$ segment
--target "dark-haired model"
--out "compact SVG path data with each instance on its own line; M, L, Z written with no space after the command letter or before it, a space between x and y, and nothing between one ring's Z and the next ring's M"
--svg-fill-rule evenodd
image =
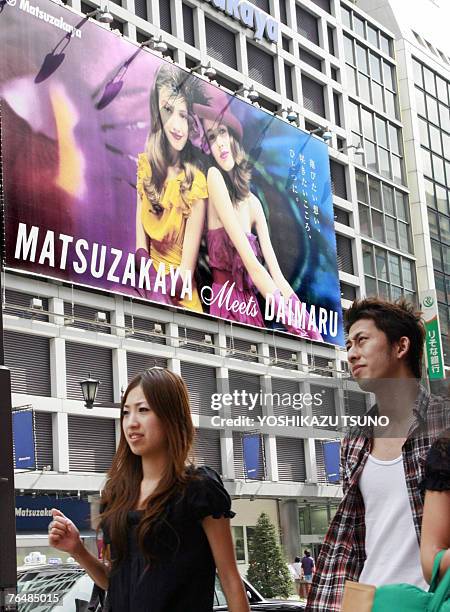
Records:
M336 612L340 611L345 580L359 581L377 586L394 583L409 583L427 589L421 570L419 550L423 509L421 485L424 475L425 456L433 441L450 426L450 405L444 398L432 398L420 383L425 333L419 314L404 300L394 304L376 297L355 302L345 314L346 322L348 360L353 377L362 389L374 393L377 401L369 414L389 417L389 426L371 430L350 432L341 444L341 464L344 496L330 525L318 558L307 606L308 612Z
M109 566L87 551L74 524L57 510L53 510L53 518L49 528L49 544L71 554L88 573L99 587L108 591L106 609L111 612L212 612L216 566L218 571L230 612L249 612L249 604L236 564L230 527L231 501L217 473L208 467L196 468L188 461L194 434L186 386L179 376L167 370L156 368L145 371L130 382L122 401L120 442L102 494L102 511L100 519Z

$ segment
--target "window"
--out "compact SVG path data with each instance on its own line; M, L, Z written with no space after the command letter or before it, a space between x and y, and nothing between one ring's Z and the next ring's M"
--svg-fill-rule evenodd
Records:
M305 108L323 117L325 116L325 110L323 89L323 85L317 82L303 74L302 75L302 79L303 99Z
M236 45L234 33L218 24L217 22L205 17L206 42L208 53L208 55L217 60L224 63L230 67L236 69L237 67Z
M171 2L167 0L159 0L160 27L163 30L169 33L172 33L171 14Z
M193 8L184 3L183 3L182 7L183 21L184 41L191 45L191 46L195 46L194 18L194 13Z
M315 45L319 45L319 38L318 19L310 13L302 8L296 4L297 25L297 29L298 33L306 38Z
M294 100L293 87L292 71L293 67L285 62L284 70L285 74L285 79L286 97L291 100Z
M275 77L273 56L252 44L247 43L247 53L249 73L249 77L275 91ZM219 39L218 44L223 48L224 41Z
M415 300L415 271L414 262L404 257L390 252L384 249L363 242L362 246L363 250L363 264L365 277L366 291L366 295L380 295L393 300L397 299L403 295L414 302Z

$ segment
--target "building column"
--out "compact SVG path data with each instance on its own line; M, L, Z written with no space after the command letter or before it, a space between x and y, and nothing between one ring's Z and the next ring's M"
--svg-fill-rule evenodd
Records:
M279 506L281 533L281 538L283 549L286 559L291 563L295 557L299 555L300 547L300 535L298 513L298 504L296 499L288 499L280 502Z
M69 447L68 424L68 414L64 412L55 412L52 416L53 457L54 470L61 473L69 473Z
M49 340L50 355L51 396L61 399L65 399L67 394L66 387L66 369L65 340L57 336ZM59 327L64 327L64 301L60 298L51 298L49 301L49 309L53 314L49 316L49 321Z

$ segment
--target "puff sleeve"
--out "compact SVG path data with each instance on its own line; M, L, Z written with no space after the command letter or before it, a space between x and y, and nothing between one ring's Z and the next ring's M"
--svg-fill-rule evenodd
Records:
M211 468L205 466L196 469L196 473L197 477L190 484L188 495L188 502L190 513L193 519L199 521L208 516L218 519L223 517L228 518L232 518L236 515L231 510L231 499L224 487L220 476Z
M446 491L450 490L450 432L447 437L443 437L436 440L429 450L425 467L425 476L422 485L422 489L436 491Z
M188 193L185 194L185 196L191 206L196 201L200 199L204 199L208 198L208 194L206 178L202 171L196 170L191 188Z

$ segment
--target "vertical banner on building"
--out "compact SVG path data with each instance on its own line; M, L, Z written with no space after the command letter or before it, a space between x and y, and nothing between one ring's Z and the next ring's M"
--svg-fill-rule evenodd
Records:
M340 441L330 441L328 442L323 442L323 452L326 475L328 483L333 484L338 484L340 481Z
M243 436L243 453L245 474L247 479L259 479L259 478L263 471L261 445L261 438L260 434L248 434Z
M428 375L430 380L437 380L445 378L443 354L438 314L436 290L430 290L420 292L420 299L426 333L425 343L426 351L426 356L428 368Z
M32 410L21 410L13 412L13 429L14 451L14 467L17 469L36 469L35 437L34 424L34 416Z

